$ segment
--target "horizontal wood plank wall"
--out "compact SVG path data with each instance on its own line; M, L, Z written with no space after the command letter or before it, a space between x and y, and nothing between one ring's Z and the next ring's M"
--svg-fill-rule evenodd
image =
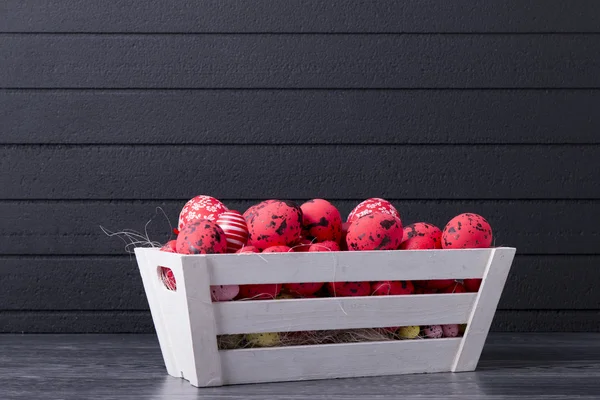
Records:
M174 224L180 207L194 194L207 193L222 198L232 208L243 209L264 198L278 197L301 201L314 197L331 198L345 215L366 196L389 197L399 208L404 224L424 220L440 225L459 212L472 211L484 215L493 225L496 245L516 246L519 250L492 329L508 331L600 331L600 298L593 284L600 279L600 178L600 115L597 110L600 99L600 2L457 0L453 1L255 0L250 7L244 0L171 1L9 0L0 3L0 282L0 332L150 332L153 328L136 265L120 240L107 237L99 228L143 230L146 222L152 240L167 241L170 227L159 206Z

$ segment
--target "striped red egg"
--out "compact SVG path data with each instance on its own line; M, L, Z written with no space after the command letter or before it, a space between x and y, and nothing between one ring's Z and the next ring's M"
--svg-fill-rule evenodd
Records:
M225 234L227 242L227 252L232 254L236 252L246 245L248 238L248 230L245 219L239 211L232 210L221 213L215 222L221 227Z

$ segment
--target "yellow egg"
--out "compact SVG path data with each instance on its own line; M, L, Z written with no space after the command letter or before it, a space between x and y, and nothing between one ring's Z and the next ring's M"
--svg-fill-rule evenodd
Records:
M459 327L459 332L460 334L464 334L465 330L466 330L467 324L460 324Z
M218 336L217 340L219 349L233 349L242 347L242 343L244 338L244 336L240 334L235 334L233 335L224 335Z
M398 331L398 336L403 339L413 339L419 336L420 331L420 327L418 326L407 326L403 327L400 327Z
M279 333L275 332L269 333L262 333L246 334L245 337L249 344L256 347L272 347L280 345L281 342Z

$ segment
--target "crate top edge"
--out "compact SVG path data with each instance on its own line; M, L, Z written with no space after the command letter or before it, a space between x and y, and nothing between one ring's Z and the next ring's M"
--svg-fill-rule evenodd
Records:
M496 247L494 248L458 249L439 249L417 250L384 250L362 251L341 251L319 252L288 252L295 257L302 257L306 258L313 257L324 257L324 255L339 254L346 254L344 255L354 254L358 255L391 253L400 254L411 254L415 253L424 254L437 254L453 252L456 253L470 253L477 252L486 253L495 250L512 250L516 252L516 247ZM198 258L202 257L207 258L240 257L255 256L259 255L262 257L279 257L284 256L288 253L243 253L239 254L235 253L215 254L185 254L166 252L162 253L174 256L184 258ZM161 251L159 247L149 247L145 248L139 247L135 249L135 253L148 253Z

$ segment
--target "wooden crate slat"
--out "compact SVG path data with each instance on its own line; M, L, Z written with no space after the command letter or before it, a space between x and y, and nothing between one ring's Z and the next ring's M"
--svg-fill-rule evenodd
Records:
M279 300L238 301L217 303L213 304L218 334L229 334L271 332L291 332L295 331L348 329L420 325L455 324L465 323L468 319L476 297L476 293L459 293L455 294L438 294L416 295L324 298Z
M448 371L461 340L452 337L452 339L410 340L383 342L357 343L256 349L226 350L220 351L223 371L226 384L234 384L323 379L390 375L412 373L428 373Z
M474 249L469 250L391 251L345 252L242 254L216 255L207 255L212 285L311 282L358 281L451 279L474 278L482 278L491 249Z

